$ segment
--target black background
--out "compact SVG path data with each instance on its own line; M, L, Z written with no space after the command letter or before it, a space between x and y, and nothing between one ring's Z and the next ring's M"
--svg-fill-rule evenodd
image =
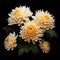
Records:
M37 58L35 57L39 58L43 57L41 58L46 57L44 58L51 57L57 57L59 52L59 46L60 48L59 44L60 46L59 41L59 37L60 33L59 35L60 31L59 33L60 29L60 23L59 25L60 21L59 23L60 17L60 2L55 0L7 0L3 1L5 0L0 0L0 56L18 56L18 51L17 53L18 49L16 47L15 50L11 52L12 51L7 52L4 47L3 42L4 44L4 39L6 36L5 32L4 31L3 32L1 28L5 26L7 26L8 22L7 24L8 13L10 13L12 9L13 9L18 6L18 8L21 4L21 6L25 6L25 5L29 7L30 7L32 12L36 12L34 11L37 10L42 9L46 11L47 10L52 14L55 16L55 22L56 20L55 24L56 22L55 26L56 24L55 31L57 32L58 38L54 39L51 40L50 43L52 47L51 46L51 50L49 54L44 54L42 53L35 55L30 52L27 54L26 53L23 55L21 56L28 57L33 57Z

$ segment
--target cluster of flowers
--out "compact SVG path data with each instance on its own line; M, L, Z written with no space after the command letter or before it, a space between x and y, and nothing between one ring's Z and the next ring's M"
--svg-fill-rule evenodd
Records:
M55 25L55 21L54 16L53 16L47 11L40 10L36 11L35 15L33 15L33 12L31 12L30 8L25 6L22 6L18 7L14 8L16 9L12 9L12 12L8 14L9 16L8 21L8 25L13 25L18 24L19 27L20 25L20 30L19 35L17 34L16 36L15 32L11 33L9 33L9 35L5 38L4 45L5 49L7 49L7 51L15 49L13 48L17 46L17 40L18 36L22 38L22 40L25 40L23 41L28 42L28 44L32 41L33 44L36 44L36 42L39 42L39 45L42 50L43 53L48 53L50 50L50 43L49 42L44 40L45 39L42 39L43 36L45 31L51 29L52 29L56 26L53 25ZM29 18L30 16L32 19L31 21Z

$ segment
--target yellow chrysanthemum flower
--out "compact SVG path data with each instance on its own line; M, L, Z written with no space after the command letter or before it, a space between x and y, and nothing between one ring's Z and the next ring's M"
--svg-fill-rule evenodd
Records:
M40 41L39 47L40 45L41 48L43 53L48 53L50 50L50 45L48 41Z
M9 24L8 25L18 24L19 26L22 22L23 24L23 20L28 20L29 17L32 16L33 13L31 12L29 7L23 6L19 6L21 7L17 7L14 9L12 11L9 15L11 17L8 18L8 22Z
M17 40L16 42L17 36L15 36L15 32L12 34L11 32L5 39L4 44L5 50L6 48L8 52L11 48L11 50L15 49L13 48L17 46L17 42L16 44Z
M54 28L54 17L47 11L43 12L45 11L41 10L43 11L40 10L36 11L36 12L35 16L31 16L37 21L38 21L39 25L41 25L41 28L46 29L44 30L51 28L51 29Z
M21 27L22 30L20 32L21 35L19 36L22 37L23 40L24 38L24 40L29 42L32 41L33 41L33 43L41 39L38 37L42 37L43 36L42 31L39 27L34 20L32 21L30 21L24 24L25 25Z

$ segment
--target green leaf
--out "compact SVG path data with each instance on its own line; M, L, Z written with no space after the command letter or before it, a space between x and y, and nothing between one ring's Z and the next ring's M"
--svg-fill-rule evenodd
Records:
M8 33L13 31L14 30L9 27L2 27L3 30L7 33Z
M25 51L27 54L29 50L27 46L25 47Z
M39 48L36 46L32 46L31 51L32 49L32 53L37 54L39 52Z
M18 46L19 50L18 51L19 56L20 56L26 52L27 54L29 50L28 47L28 45L24 45L20 44Z
M7 33L9 33L15 31L17 33L19 33L20 29L19 27L15 25L10 25L12 26L6 26L1 28Z
M50 38L57 37L57 33L53 30L50 29L46 31L45 32L44 34L46 35L46 37Z
M20 56L26 52L27 53L30 51L32 51L32 53L36 54L40 51L39 50L38 46L31 44L20 44L18 45L19 51L18 52L19 56Z
M25 48L24 47L20 47L18 51L19 56L20 56L25 52Z

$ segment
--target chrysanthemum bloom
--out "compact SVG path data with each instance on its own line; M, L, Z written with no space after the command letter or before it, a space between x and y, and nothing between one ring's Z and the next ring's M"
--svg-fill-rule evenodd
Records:
M40 45L39 45L42 50L43 53L49 53L50 49L50 45L48 41L43 41L41 42L40 40Z
M30 16L32 16L33 13L31 12L29 7L23 6L19 6L21 7L17 7L14 9L12 9L12 11L9 15L8 21L8 25L18 24L19 25L24 22L23 21L23 20L27 21Z
M4 44L5 50L6 48L8 52L11 48L11 50L15 49L13 48L17 46L17 42L16 44L17 40L16 42L17 36L16 34L15 36L15 31L14 33L10 33L5 39Z
M33 43L36 42L42 38L38 38L43 36L42 32L43 34L43 32L39 27L34 20L32 21L30 21L24 24L25 25L20 28L23 30L20 30L20 38L21 36L23 40L24 38L24 41L30 42L31 40Z
M36 11L36 12L35 16L32 16L37 22L38 20L38 24L41 25L41 28L46 30L47 29L51 28L52 30L54 27L54 17L47 11L43 12L45 11L41 10L43 11L40 10Z

